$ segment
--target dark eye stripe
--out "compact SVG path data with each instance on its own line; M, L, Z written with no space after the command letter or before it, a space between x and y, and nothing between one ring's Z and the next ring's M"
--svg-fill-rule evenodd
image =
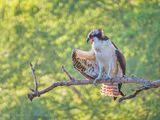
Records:
M93 37L98 37L98 35L93 35Z
M99 34L95 34L91 33L89 34L89 38L98 37L99 39Z

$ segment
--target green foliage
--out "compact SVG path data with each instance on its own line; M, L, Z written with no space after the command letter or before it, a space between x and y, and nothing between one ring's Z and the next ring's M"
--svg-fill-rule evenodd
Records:
M60 68L63 63L73 76L78 79L83 78L72 66L70 55L73 48L78 48L86 50L90 50L90 45L86 44L85 39L89 31L95 28L102 28L105 32L114 42L119 47L126 57L127 61L127 75L129 76L134 75L148 79L156 79L160 78L160 42L159 38L160 34L160 2L156 0L149 1L145 0L136 0L132 1L122 0L89 0L80 1L68 0L0 0L0 62L1 66L0 71L0 119L9 120L19 120L17 119L26 120L30 119L37 120L53 119L58 120L68 119L101 120L106 119L115 120L119 119L132 120L140 120L144 119L153 120L160 120L160 113L159 90L151 90L146 92L131 100L126 101L120 104L114 101L109 97L100 96L99 91L100 87L91 86L59 87L38 99L35 99L32 103L28 101L26 95L29 91L28 87L33 86L33 83L31 73L29 66L29 62L31 62L35 65L37 77L40 84L40 90L55 81L68 80ZM124 85L123 90L127 93L132 90L128 88L134 88L138 85L133 85Z

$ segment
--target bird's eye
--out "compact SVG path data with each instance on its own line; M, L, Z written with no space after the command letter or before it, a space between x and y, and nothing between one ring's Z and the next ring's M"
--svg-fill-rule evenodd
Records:
M94 33L93 37L97 37L99 35L95 34Z
M92 37L98 37L98 34L93 34Z

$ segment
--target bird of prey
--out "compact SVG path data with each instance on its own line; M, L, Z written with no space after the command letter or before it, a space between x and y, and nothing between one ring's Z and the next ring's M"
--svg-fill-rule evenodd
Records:
M89 32L86 41L91 44L92 48L90 51L85 51L78 49L74 49L72 53L72 59L74 67L79 71L82 75L91 80L93 80L93 82L95 85L97 81L103 79L108 80L114 77L122 77L125 75L126 67L125 57L124 56L113 42L108 37L104 35L104 33L102 29L96 29ZM106 84L102 84L101 89L101 94L104 95L108 96L112 96L114 99L115 100L119 95L124 96L123 92L121 90L122 83L107 83Z

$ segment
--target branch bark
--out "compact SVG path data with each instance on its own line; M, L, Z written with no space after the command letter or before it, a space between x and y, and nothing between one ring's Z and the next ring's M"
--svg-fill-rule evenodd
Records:
M119 100L119 102L122 102L124 100L130 99L135 97L141 92L145 90L148 90L152 88L156 88L160 87L160 80L150 81L152 80L146 80L142 78L134 77L128 77L124 76L126 77L121 77L113 78L109 80L105 80L97 81L97 84L108 83L126 83L126 84L130 83L134 83L141 84L142 86L135 90L132 94L125 96L121 97ZM80 85L84 85L93 84L93 81L91 80L77 80L72 77L66 70L63 65L62 68L62 69L66 74L70 80L68 81L60 81L52 83L51 85L44 89L40 90L38 90L37 80L35 80L36 76L34 72L33 77L34 75L34 81L36 84L35 83L36 89L37 90L30 89L31 91L31 93L28 93L28 97L31 101L36 97L41 97L39 96L48 92L57 87L62 86ZM33 74L33 69L32 68L32 72Z

